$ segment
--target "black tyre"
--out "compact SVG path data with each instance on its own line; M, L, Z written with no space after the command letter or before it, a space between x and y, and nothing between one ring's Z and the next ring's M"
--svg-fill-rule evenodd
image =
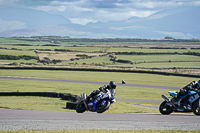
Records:
M81 101L81 103L80 101L76 107L76 112L78 113L82 113L86 111L86 108L83 101Z
M198 100L194 102L192 106L192 112L196 115L200 115L200 109L199 104L199 100Z
M172 113L173 111L173 106L171 105L167 105L167 102L165 101L163 101L160 105L159 109L160 113L164 115L168 115Z
M106 100L101 100L103 101L98 102L96 108L97 113L102 113L109 109L110 105L110 101L108 100L104 101Z

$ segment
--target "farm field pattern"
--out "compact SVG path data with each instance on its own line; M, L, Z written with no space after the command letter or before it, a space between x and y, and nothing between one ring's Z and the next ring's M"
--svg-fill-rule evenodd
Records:
M0 38L0 66L27 66L32 67L39 66L46 67L50 66L57 67L81 67L94 68L117 69L115 68L126 69L156 71L164 71L174 73L184 73L188 74L199 75L200 67L200 44L199 40L158 40L134 40L119 39L118 42L114 39L107 40L101 39L79 39L48 37L32 37L28 38Z

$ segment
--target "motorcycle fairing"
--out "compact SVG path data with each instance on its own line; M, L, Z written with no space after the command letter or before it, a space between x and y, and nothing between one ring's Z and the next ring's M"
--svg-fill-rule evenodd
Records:
M96 111L96 105L98 101L96 100L93 101L89 103L88 102L88 107L93 109L93 111ZM101 102L102 106L109 100L103 100L102 104Z
M174 97L176 94L177 96L177 91L168 91L169 94Z
M89 103L88 102L88 107L94 111L96 110L96 108L97 100L95 100L93 101Z
M199 99L199 97L200 97L198 93L190 97L189 102L193 103L195 100Z
M93 111L94 110L95 112L96 108L97 100L96 100L92 102L94 103Z
M195 94L197 92L193 91L188 91L188 93L186 95L182 96L180 96L181 99L185 97L186 97L191 94ZM177 95L178 92L176 91L168 91L169 94L174 97L176 95Z
M104 100L102 103L102 107L106 102L107 100Z

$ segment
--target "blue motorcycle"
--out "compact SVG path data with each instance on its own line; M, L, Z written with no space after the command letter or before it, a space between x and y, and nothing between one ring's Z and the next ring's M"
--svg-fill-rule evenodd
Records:
M83 94L83 100L80 101L76 107L76 112L78 113L82 113L86 111L86 110L99 113L102 113L109 109L109 108L111 104L111 99L110 101L111 95L111 94L109 90L108 89L106 93L101 92L94 97L87 103L86 100L86 93Z
M187 91L189 92L185 95L180 97L180 100L175 99L174 97L177 93L177 91L171 91L167 92L169 93L171 97L167 97L164 93L162 96L162 98L166 101L163 101L160 105L159 109L160 113L164 115L168 115L172 113L173 111L176 112L192 112L196 115L200 115L200 94L198 92L194 91Z

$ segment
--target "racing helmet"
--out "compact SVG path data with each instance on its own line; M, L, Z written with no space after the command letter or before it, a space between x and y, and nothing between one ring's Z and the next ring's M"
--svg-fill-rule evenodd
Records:
M200 88L200 80L198 80L198 85Z
M112 89L116 89L116 85L117 86L115 81L110 81L109 85Z

